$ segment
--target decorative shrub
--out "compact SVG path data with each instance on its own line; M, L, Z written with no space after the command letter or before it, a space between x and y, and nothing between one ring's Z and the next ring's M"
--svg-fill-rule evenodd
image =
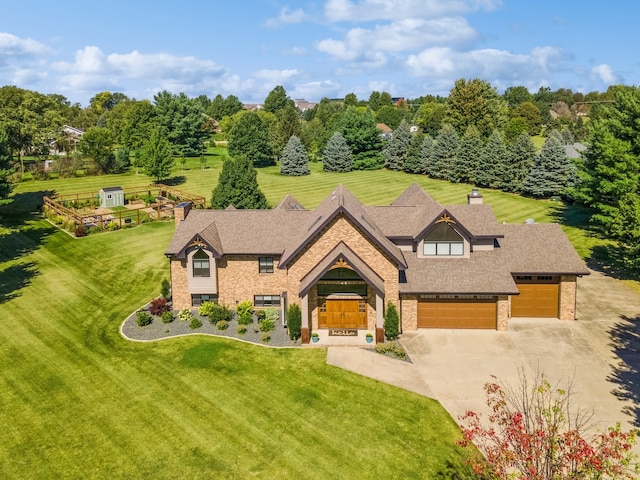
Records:
M77 238L83 237L87 235L87 232L84 226L85 225L80 225L75 228L75 232L74 233Z
M243 335L246 334L247 330L247 327L248 326L239 324L238 326L237 324L237 332L239 335Z
M251 301L246 301L239 303L236 307L236 311L238 315L239 316L243 316L242 315L247 313L252 314L253 312L253 305Z
M119 229L119 224L113 221L111 222L110 222L106 225L106 229L110 231L114 231Z
M301 310L298 304L290 304L287 310L287 323L289 334L291 340L297 340L301 335Z
M273 322L277 322L280 318L278 311L274 307L270 307L266 309L265 314L265 319Z
M165 298L160 297L155 299L151 301L150 305L149 310L151 314L156 316L160 316L164 313L172 309L167 302Z
M88 231L88 234L92 234L101 233L101 228L97 226L92 226L94 227L90 227Z
M178 314L178 318L182 321L190 321L193 317L193 315L190 309L185 307L185 308L181 310Z
M384 343L378 343L376 346L376 352L387 355L393 356L399 359L406 359L406 352L402 346L398 342L394 341Z
M161 286L160 293L163 298L168 299L169 297L171 288L170 283L167 279L163 279L161 283Z
M397 310L394 304L389 301L386 311L384 315L384 321L385 335L388 340L394 340L398 338L399 332L399 318Z
M198 310L199 315L201 316L205 316L210 317L212 314L214 310L216 305L214 302L206 301L200 305L200 306Z
M175 318L173 313L172 311L168 311L163 313L162 312L161 319L163 323L169 323L173 322L174 318Z
M251 312L244 312L243 314L239 314L238 317L238 323L244 325L248 325L252 323L253 323L253 317Z
M221 320L216 323L216 325L217 329L223 331L229 328L229 322L225 320Z
M269 332L275 330L275 323L271 320L265 318L259 322L259 327L260 331L265 332Z
M263 332L261 337L263 342L268 343L271 339L270 333L266 332Z
M148 325L152 323L152 318L147 312L143 311L138 311L136 315L136 321L138 325L138 326L142 327Z
M202 324L201 320L197 317L192 317L192 318L189 325L191 329L196 329L201 327L202 325Z

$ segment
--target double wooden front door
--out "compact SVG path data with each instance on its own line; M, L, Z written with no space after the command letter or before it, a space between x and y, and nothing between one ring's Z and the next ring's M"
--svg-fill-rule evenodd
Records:
M367 328L367 312L365 300L359 299L328 299L319 307L319 328Z

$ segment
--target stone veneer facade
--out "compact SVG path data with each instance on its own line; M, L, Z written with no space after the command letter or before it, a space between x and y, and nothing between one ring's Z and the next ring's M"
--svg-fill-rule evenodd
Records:
M560 277L559 294L560 297L559 302L559 320L575 320L576 310L577 276L572 275L564 275Z

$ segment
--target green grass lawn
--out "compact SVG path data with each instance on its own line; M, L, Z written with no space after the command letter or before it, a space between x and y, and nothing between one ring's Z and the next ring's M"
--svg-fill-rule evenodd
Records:
M438 402L326 365L324 349L273 350L226 340L199 336L147 344L132 343L121 338L117 330L124 317L158 293L161 279L168 277L168 262L162 254L174 230L171 221L77 239L57 230L34 212L42 192L88 190L96 186L141 184L130 175L23 183L18 186L14 204L0 208L0 369L0 470L3 478L190 478L440 478L458 470L465 477L465 454L456 444L460 434L456 425ZM206 171L210 184L200 178L202 171L185 170L185 189L207 194L214 185L216 165ZM312 181L323 177L317 173L291 191L310 207L328 192L316 193ZM380 173L348 175L344 181L359 195L375 189L370 182ZM272 202L293 184L278 178L273 170L260 172L261 182L273 177L273 190L265 188ZM392 188L384 182L384 192L371 191L365 200L384 204L404 183L391 174ZM318 187L326 191L334 182L333 177Z

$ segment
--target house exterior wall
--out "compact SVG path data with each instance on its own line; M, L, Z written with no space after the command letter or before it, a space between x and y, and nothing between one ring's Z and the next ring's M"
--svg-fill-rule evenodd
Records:
M204 249L200 250L203 252L209 257L210 273L209 277L193 277L192 260L193 257L200 249L195 248L187 254L186 272L188 288L190 294L217 294L216 265L216 260L210 251Z
M508 330L508 324L510 316L510 296L498 296L497 303L497 331L504 331Z
M418 308L418 295L401 295L401 307L400 311L401 323L401 331L413 331L417 330Z
M559 302L559 316L560 320L575 320L576 310L577 277L574 275L564 275L560 277L559 294L560 295Z
M187 264L186 260L171 258L170 263L170 267L171 283L173 308L176 310L180 310L184 308L191 308L191 295L188 288Z
M384 280L385 296L385 303L391 300L399 309L398 276L398 268L384 253L373 244L353 225L346 218L338 217L323 229L312 242L302 250L288 270L288 278L287 289L290 303L300 303L300 280L342 241ZM375 312L375 297L372 305Z
M259 258L268 255L226 255L217 261L218 289L218 302L234 309L236 304L247 300L254 301L254 295L280 295L287 290L288 276L286 270L278 269L278 258L274 256L274 273L259 273ZM289 303L300 303L289 297Z

